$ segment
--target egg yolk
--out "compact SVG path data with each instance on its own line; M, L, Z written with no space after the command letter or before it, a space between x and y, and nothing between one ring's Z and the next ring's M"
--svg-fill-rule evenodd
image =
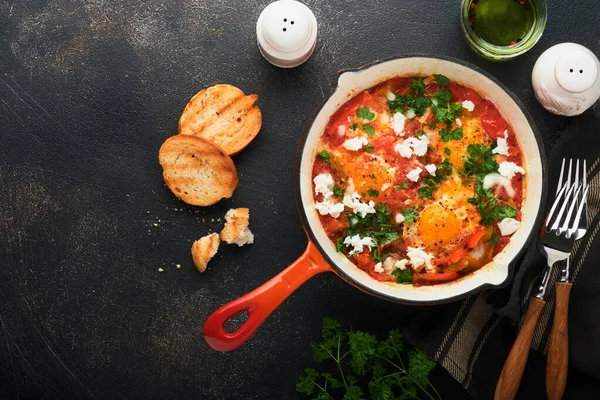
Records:
M454 212L438 204L433 204L424 209L419 220L419 235L424 245L430 248L439 248L446 245L459 236L460 230L460 223Z

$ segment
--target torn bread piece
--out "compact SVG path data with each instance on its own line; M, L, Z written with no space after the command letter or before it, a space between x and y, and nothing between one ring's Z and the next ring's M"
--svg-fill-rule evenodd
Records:
M237 244L238 246L242 246L246 244L252 244L254 241L254 236L249 228L249 208L238 208L236 209L231 209L226 213L225 218L226 222L224 227L220 234L220 239L230 244Z
M219 234L213 232L212 234L205 236L200 239L195 241L192 246L191 251L192 257L195 265L199 272L203 273L206 269L208 263L217 252L220 243Z

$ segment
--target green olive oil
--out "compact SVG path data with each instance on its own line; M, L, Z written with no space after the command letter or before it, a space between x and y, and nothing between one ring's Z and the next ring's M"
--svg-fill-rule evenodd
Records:
M469 21L472 28L476 35L483 40L493 45L500 46L509 46L514 45L526 37L534 24L534 13L530 0L474 0L470 7L469 16Z

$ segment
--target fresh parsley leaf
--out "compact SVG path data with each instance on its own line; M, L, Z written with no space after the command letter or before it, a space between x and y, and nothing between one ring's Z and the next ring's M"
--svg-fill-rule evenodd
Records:
M451 150L448 148L444 148L444 154L445 154L449 156L451 155Z
M366 133L368 134L366 135L373 136L376 132L375 130L370 124L366 124L362 126L362 130Z
M499 241L500 240L500 236L496 232L492 232L489 243L492 247L496 245Z
M441 107L441 108L445 107L449 104L452 99L452 94L448 91L441 89L434 93L434 98L437 102L437 107Z
M370 153L374 151L374 146L371 144L367 144L369 145L366 145L363 149L365 152Z
M331 164L331 156L330 152L326 150L322 150L319 154L322 160L328 164Z
M344 191L343 189L338 187L334 187L332 191L334 194L334 195L342 197L344 196Z
M408 182L404 182L400 184L401 188L408 188L409 184Z
M377 189L369 188L367 191L369 195L369 196L374 197L378 197L379 195L379 191L375 190Z
M483 187L483 180L484 174L477 176L477 181L475 184L475 192L477 197L467 199L470 204L477 206L479 212L481 217L481 221L486 225L490 226L505 218L514 218L517 214L517 208L512 205L511 204L496 198L492 191Z
M440 86L444 87L449 85L450 84L450 80L445 76L440 74L434 74L433 76Z
M389 108L392 114L399 113L405 114L409 108L414 110L416 116L422 116L425 112L428 106L431 105L431 101L429 97L424 97L418 96L416 97L411 94L403 95L396 95L395 99L387 102Z
M411 93L412 93L417 96L424 94L425 90L425 85L422 79L413 79L411 83Z
M458 140L462 138L463 136L463 132L462 128L455 128L452 132L448 131L445 127L439 131L440 138L441 137L443 142L447 142L453 140Z
M463 180L461 183L461 184L466 185L468 185L472 183L473 181L470 179L466 179L468 180Z
M416 207L412 206L413 207L405 208L402 210L402 214L405 218L405 222L412 223L414 223L416 219L417 219L419 215L417 211Z
M432 188L429 186L422 186L422 187L418 189L418 194L420 198L425 199L425 198L429 199L433 199L433 188Z
M428 383L428 377L430 373L436 365L435 361L424 352L417 349L412 349L409 353L409 372L412 377L421 385Z
M356 112L357 117L358 117L366 121L370 121L374 119L375 115L367 106L363 106L363 107L358 108Z
M420 137L424 135L426 135L426 133L422 130L419 131L414 134L415 137Z
M392 275L396 277L398 283L405 284L412 283L413 279L412 272L409 268L403 270L397 269L395 269L392 273Z
M494 159L493 149L495 148L495 143L488 147L482 144L470 144L467 148L468 157L463 158L464 164L464 169L461 174L465 175L488 174L488 173L497 172L499 165Z
M371 176L372 179L376 179L377 177L375 173L372 173Z
M429 124L428 122L428 126L430 129L434 129L437 125L437 122L435 120L431 121Z
M352 123L349 127L349 129L354 130L356 130L359 126L360 125L356 122Z

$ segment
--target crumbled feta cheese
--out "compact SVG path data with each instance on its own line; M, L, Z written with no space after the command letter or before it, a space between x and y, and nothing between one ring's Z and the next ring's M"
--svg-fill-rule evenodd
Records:
M338 128L338 132L337 132L339 136L345 136L346 131L346 127L343 125L339 125Z
M416 116L416 112L412 109L408 109L406 113L406 117L407 119L411 119L415 117Z
M514 163L505 161L500 164L498 170L499 174L509 179L513 179L511 178L517 173L525 174L525 171L522 167L518 166Z
M468 100L466 100L462 102L462 107L468 111L471 112L474 110L475 106L473 102Z
M313 180L315 187L315 195L322 194L326 197L331 194L334 187L334 181L331 174L322 173L316 176Z
M390 91L389 90L386 96L388 101L394 101L396 97L395 94Z
M374 208L375 204L372 200L367 203L362 203L360 200L361 196L357 192L353 192L351 195L346 194L343 199L343 204L348 207L351 208L354 213L359 213L362 219L368 214L372 214L376 212Z
M407 252L407 254L414 269L418 268L424 264L428 270L434 270L435 266L430 262L434 257L422 250L424 248L413 248L409 246Z
M384 268L382 266L382 262L378 262L374 267L374 272L379 273L384 273Z
M337 202L333 201L332 196L326 198L321 202L316 202L315 207L321 215L326 215L328 214L337 219L344 210L344 204Z
M410 261L406 259L401 259L403 260L398 260L394 265L394 267L401 270L405 270L406 268L406 264Z
M504 132L504 138L499 137L497 140L497 147L491 152L494 154L498 154L506 156L510 155L509 154L509 147L507 143L507 141L508 133L506 129Z
M420 138L412 137L409 138L404 141L405 144L409 144L412 148L414 153L418 156L424 156L428 150L429 143L429 139L427 135L422 135Z
M369 237L365 237L361 238L357 233L357 235L351 236L345 238L343 244L347 246L352 246L353 248L352 253L362 253L365 245L369 248L369 252L375 245L373 239Z
M405 218L403 214L401 213L397 213L395 216L395 222L398 224L405 222Z
M399 153L402 157L409 158L412 156L413 152L409 144L403 143L398 143L394 146L394 150Z
M462 127L462 122L458 117L457 119L456 117L455 122L458 127Z
M425 166L425 168L431 176L436 176L436 172L437 168L436 165L432 164L429 164Z
M393 115L392 122L392 126L394 131L396 135L401 136L405 135L404 134L404 126L406 118L404 114L400 113L396 113Z
M508 178L504 177L499 174L495 173L491 173L484 177L483 186L484 189L489 189L495 186L502 186L506 191L509 197L514 198L515 192L511 184L511 182Z
M520 227L521 223L521 222L513 218L506 218L501 221L497 223L498 228L499 228L502 236L507 236L513 234Z
M391 186L391 184L389 183L384 183L381 187L381 191L383 192L390 188Z
M408 179L414 182L417 182L422 171L424 171L420 168L418 167L408 172L406 176L407 178Z
M362 137L354 137L356 138L348 139L346 140L343 145L345 149L352 151L356 151L361 150L363 146L368 144L368 140L366 138Z

